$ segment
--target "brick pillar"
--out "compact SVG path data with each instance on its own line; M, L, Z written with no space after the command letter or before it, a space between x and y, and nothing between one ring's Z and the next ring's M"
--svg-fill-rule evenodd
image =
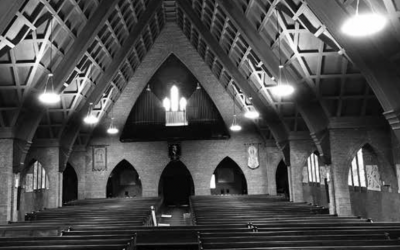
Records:
M332 168L333 167L329 166L329 171L327 177L328 181L329 199L329 214L334 215L336 215L335 198L334 185L334 181L332 172Z
M287 166L288 179L289 185L289 191L290 201L293 201L293 191L292 182L291 167L289 166Z
M72 152L70 157L68 161L71 164L75 171L77 175L78 181L78 199L86 199L85 194L86 174L86 153L85 148L81 150Z
M35 159L39 161L45 169L48 176L49 182L49 188L46 192L48 193L46 205L46 208L54 208L59 207L62 203L62 173L59 172L60 168L59 167L59 146L33 146L30 151L27 157L28 163L31 159Z
M348 176L349 168L351 165L351 151L356 150L350 145L355 142L351 140L356 140L355 136L356 132L354 130L344 129L331 129L330 133L331 151L332 163L330 172L331 174L331 181L334 192L334 197L332 197L334 204L334 208L332 208L330 212L334 213L336 210L337 216L348 216L352 215L351 208L350 196L348 184Z
M276 195L277 194L276 185L276 173L277 167L282 159L282 154L278 147L275 145L267 145L266 150L266 155L267 155L266 159L267 165L266 163L267 173L267 188L268 194L272 195ZM289 182L290 184L290 179Z
M12 220L12 208L14 191L13 184L13 139L0 139L0 224L6 224L7 222Z
M305 166L307 158L312 151L315 146L310 136L302 134L300 135L297 134L293 135L291 133L290 140L290 161L291 167L290 165L291 180L290 178L292 192L291 197L293 200L293 202L303 202L305 201L303 193L302 176L303 167Z

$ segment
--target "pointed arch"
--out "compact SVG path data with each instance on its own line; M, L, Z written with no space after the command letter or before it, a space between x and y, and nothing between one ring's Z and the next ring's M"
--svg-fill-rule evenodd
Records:
M138 173L132 164L127 161L128 160L123 159L114 167L109 176L107 180L106 190L106 194L107 198L120 197L142 197L142 186L141 179Z
M281 160L278 165L276 169L275 176L276 184L276 188L277 194L283 196L287 198L289 198L289 182L287 166L283 160Z
M63 186L62 193L63 191L62 198L62 202L63 204L78 199L78 177L76 172L73 166L68 162L66 167L63 172Z
M159 189L158 187L159 196L163 196L165 205L180 205L189 204L189 196L194 195L195 193L194 182L191 174L189 170L185 165L185 164L178 160L179 161L171 161L167 164L162 173L159 182Z
M247 194L247 181L243 172L239 165L231 158L227 156L218 164L213 173L210 180L210 186L211 194L215 195L222 194Z

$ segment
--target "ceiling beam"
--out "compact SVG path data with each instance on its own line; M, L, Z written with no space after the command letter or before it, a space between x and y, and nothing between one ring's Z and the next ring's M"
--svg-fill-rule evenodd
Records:
M248 97L252 97L252 102L255 107L261 114L264 121L265 121L278 144L285 144L288 139L288 131L286 131L284 124L274 109L269 105L264 103L259 96L257 92L254 91L248 81L238 70L234 64L222 48L217 40L213 36L194 11L187 0L178 0L179 7L181 7L187 17L200 33L210 50L219 58L225 69L230 74L241 89Z
M268 70L278 79L279 74L278 70L279 60L269 47L253 25L249 21L244 14L235 3L234 1L216 0L221 7L238 29L250 46L256 53ZM311 88L303 82L298 82L295 86L295 92L293 95L293 99L311 134L320 134L321 131L326 131L329 121L329 120L316 96ZM324 147L318 149L325 158L326 163L330 162L329 149ZM287 74L290 82L295 82L295 79L289 74ZM312 137L317 140L322 140L322 138ZM316 142L317 144L322 142ZM328 145L325 142L324 145Z
M332 35L345 50L350 59L355 63L369 84L385 111L384 114L391 125L398 139L400 140L400 103L398 99L400 95L400 77L398 73L397 65L389 60L391 49L396 49L400 46L397 40L393 35L393 28L389 26L379 34L365 38L354 38L346 35L339 30L343 23L349 16L344 8L336 1L307 0L308 5L317 17L327 28Z
M60 146L66 150L71 150L74 142L79 133L82 124L82 120L88 109L90 103L98 103L102 97L105 90L110 85L113 78L118 72L118 70L126 59L130 52L134 48L134 44L141 38L141 35L148 25L157 11L161 6L162 1L156 0L151 0L146 9L131 32L121 48L119 49L111 63L97 83L95 88L91 94L86 100L85 104L81 106L81 109L76 111L66 125L60 140Z
M18 11L22 6L25 1L26 0L3 0L1 1L0 2L0 35L3 34L3 33L10 23L17 13Z
M80 34L75 41L68 52L54 71L54 80L55 88L60 91L63 87L64 81L68 78L69 74L73 71L81 57L86 53L87 49L113 10L118 1L112 0L114 1L102 1L96 10L96 11L86 24L84 28L85 31ZM22 141L30 144L42 118L42 117L45 112L45 107L38 102L36 92L32 90L25 94L27 95L19 111L18 118L16 124L16 137ZM21 158L19 162L23 162L25 160ZM38 83L40 87L43 83Z

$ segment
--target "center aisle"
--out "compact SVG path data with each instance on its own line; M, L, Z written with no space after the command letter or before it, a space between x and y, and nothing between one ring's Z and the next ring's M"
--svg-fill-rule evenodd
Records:
M158 222L159 226L193 226L192 221L190 217L190 211L189 206L185 205L181 206L168 206L164 208L161 212L161 214Z

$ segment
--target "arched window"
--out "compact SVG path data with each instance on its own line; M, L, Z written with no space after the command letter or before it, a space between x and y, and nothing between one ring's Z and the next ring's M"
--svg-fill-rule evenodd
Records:
M31 166L28 172L27 173L25 181L25 186L26 192L31 192L35 190L45 189L49 189L49 180L45 170L42 166L38 161L35 161Z
M308 171L309 182L319 183L320 181L320 175L319 166L318 157L316 154L312 153L307 159L307 163Z
M352 159L351 166L349 170L348 183L349 186L358 187L366 187L366 175L362 149L361 149L357 152L356 156Z

